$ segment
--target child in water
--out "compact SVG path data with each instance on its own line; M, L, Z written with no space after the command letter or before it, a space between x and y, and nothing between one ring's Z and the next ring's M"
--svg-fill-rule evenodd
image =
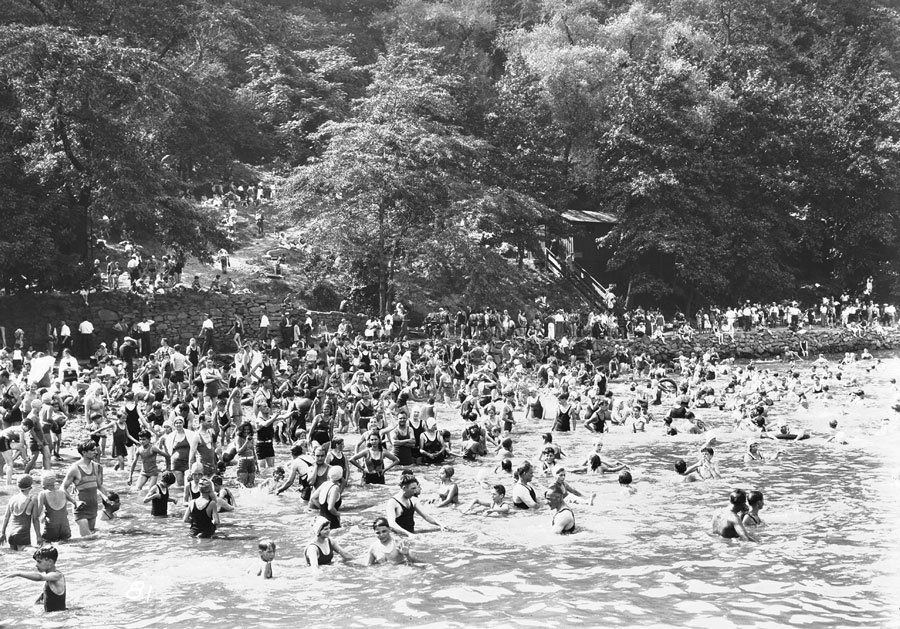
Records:
M169 497L169 488L175 483L176 479L174 473L170 471L166 471L161 476L159 481L152 486L143 500L143 503L152 502L151 509L151 515L159 517L168 517L168 503L177 503L177 499Z
M466 515L477 506L485 507L486 509L482 512L484 516L497 515L509 515L509 506L506 502L506 492L505 487L501 484L493 485L493 490L490 501L480 497L476 497L467 505L461 514Z
M23 578L33 581L44 581L44 589L36 604L43 604L44 612L62 611L66 610L66 583L64 575L55 567L58 559L58 552L55 547L47 545L38 549L33 555L36 565L36 572L11 572L10 576Z
M227 512L234 511L236 507L236 502L232 493L228 488L224 486L222 475L216 474L211 479L217 500L219 512Z
M102 520L112 520L117 518L116 513L120 508L120 498L117 492L112 491L108 493L107 498L103 502L103 511L100 518Z
M270 539L261 539L258 544L259 554L261 562L256 575L265 579L269 579L273 577L272 568L272 563L276 554L276 545L274 541Z

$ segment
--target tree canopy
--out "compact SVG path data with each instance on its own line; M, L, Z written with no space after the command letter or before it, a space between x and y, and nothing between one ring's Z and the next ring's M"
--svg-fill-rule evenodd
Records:
M362 306L384 310L392 300L415 294L493 298L490 287L522 274L528 258L539 257L542 239L565 230L559 214L573 207L601 209L620 218L614 230L599 243L609 261L606 279L628 287L633 301L690 308L726 299L783 299L811 285L833 292L857 286L872 274L884 298L900 296L900 16L888 0L759 0L379 0L375 1L193 0L186 2L11 0L0 20L0 214L8 227L0 236L0 267L5 288L73 286L90 258L98 224L107 221L117 237L143 237L201 255L222 241L214 217L183 196L188 188L229 177L238 163L288 178L279 200L284 218L301 226L317 279L345 287Z

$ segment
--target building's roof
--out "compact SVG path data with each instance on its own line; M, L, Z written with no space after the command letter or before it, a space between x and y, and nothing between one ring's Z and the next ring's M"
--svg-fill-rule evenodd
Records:
M562 218L567 221L575 223L617 223L619 219L615 216L606 212L596 211L568 210L562 213Z

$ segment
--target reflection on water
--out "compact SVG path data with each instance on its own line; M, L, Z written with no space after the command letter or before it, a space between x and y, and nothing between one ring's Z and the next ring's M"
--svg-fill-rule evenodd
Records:
M312 517L293 493L276 498L244 491L237 513L223 515L220 540L193 540L177 516L161 521L149 517L149 508L123 494L122 520L103 530L98 539L60 544L60 568L67 575L70 612L46 616L32 603L41 586L21 579L0 579L0 626L228 627L287 626L301 622L309 626L547 626L834 627L898 627L898 533L900 470L896 455L898 431L880 432L881 418L892 412L889 377L900 375L900 359L889 359L866 386L868 397L860 404L839 390L828 400L814 400L808 410L785 404L783 412L792 425L822 434L829 419L837 418L851 442L846 446L825 445L822 439L780 444L787 452L782 460L748 467L741 460L745 436L729 434L723 415L709 410L702 418L719 429L716 450L723 481L687 484L674 482L673 460L691 457L702 437L607 434L605 457L630 463L636 479L633 492L617 486L615 478L573 475L568 480L581 491L597 493L595 505L573 504L579 532L566 538L550 535L548 513L517 513L504 520L461 515L451 509L438 515L455 531L418 536L413 547L429 561L426 565L368 569L357 562L324 568L316 580L302 559ZM734 486L763 489L767 499L760 545L723 540L710 535L711 512L725 505ZM345 499L345 528L333 534L361 559L372 539L369 525L396 486L352 488ZM248 576L257 564L256 541L267 535L279 543L271 582ZM582 431L556 438L578 463L593 439ZM529 425L516 434L518 456L537 452L541 426ZM478 491L473 480L482 468L461 462L456 465L463 501ZM3 551L1 570L31 569L30 553ZM124 474L109 472L107 485L127 495ZM459 433L458 421L447 410L441 418ZM436 469L422 473L427 488L436 482Z

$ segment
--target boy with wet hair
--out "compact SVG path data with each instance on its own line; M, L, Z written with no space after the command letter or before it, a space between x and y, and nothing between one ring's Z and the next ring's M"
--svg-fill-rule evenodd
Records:
M261 563L256 576L260 576L264 579L270 579L273 577L272 568L272 563L276 554L276 543L270 539L260 539L258 547Z
M36 572L19 571L10 573L10 576L23 578L33 581L44 581L44 591L37 600L35 604L43 604L44 612L62 611L66 610L66 583L64 575L55 567L58 559L58 552L55 547L48 545L40 548L32 555L36 563Z

